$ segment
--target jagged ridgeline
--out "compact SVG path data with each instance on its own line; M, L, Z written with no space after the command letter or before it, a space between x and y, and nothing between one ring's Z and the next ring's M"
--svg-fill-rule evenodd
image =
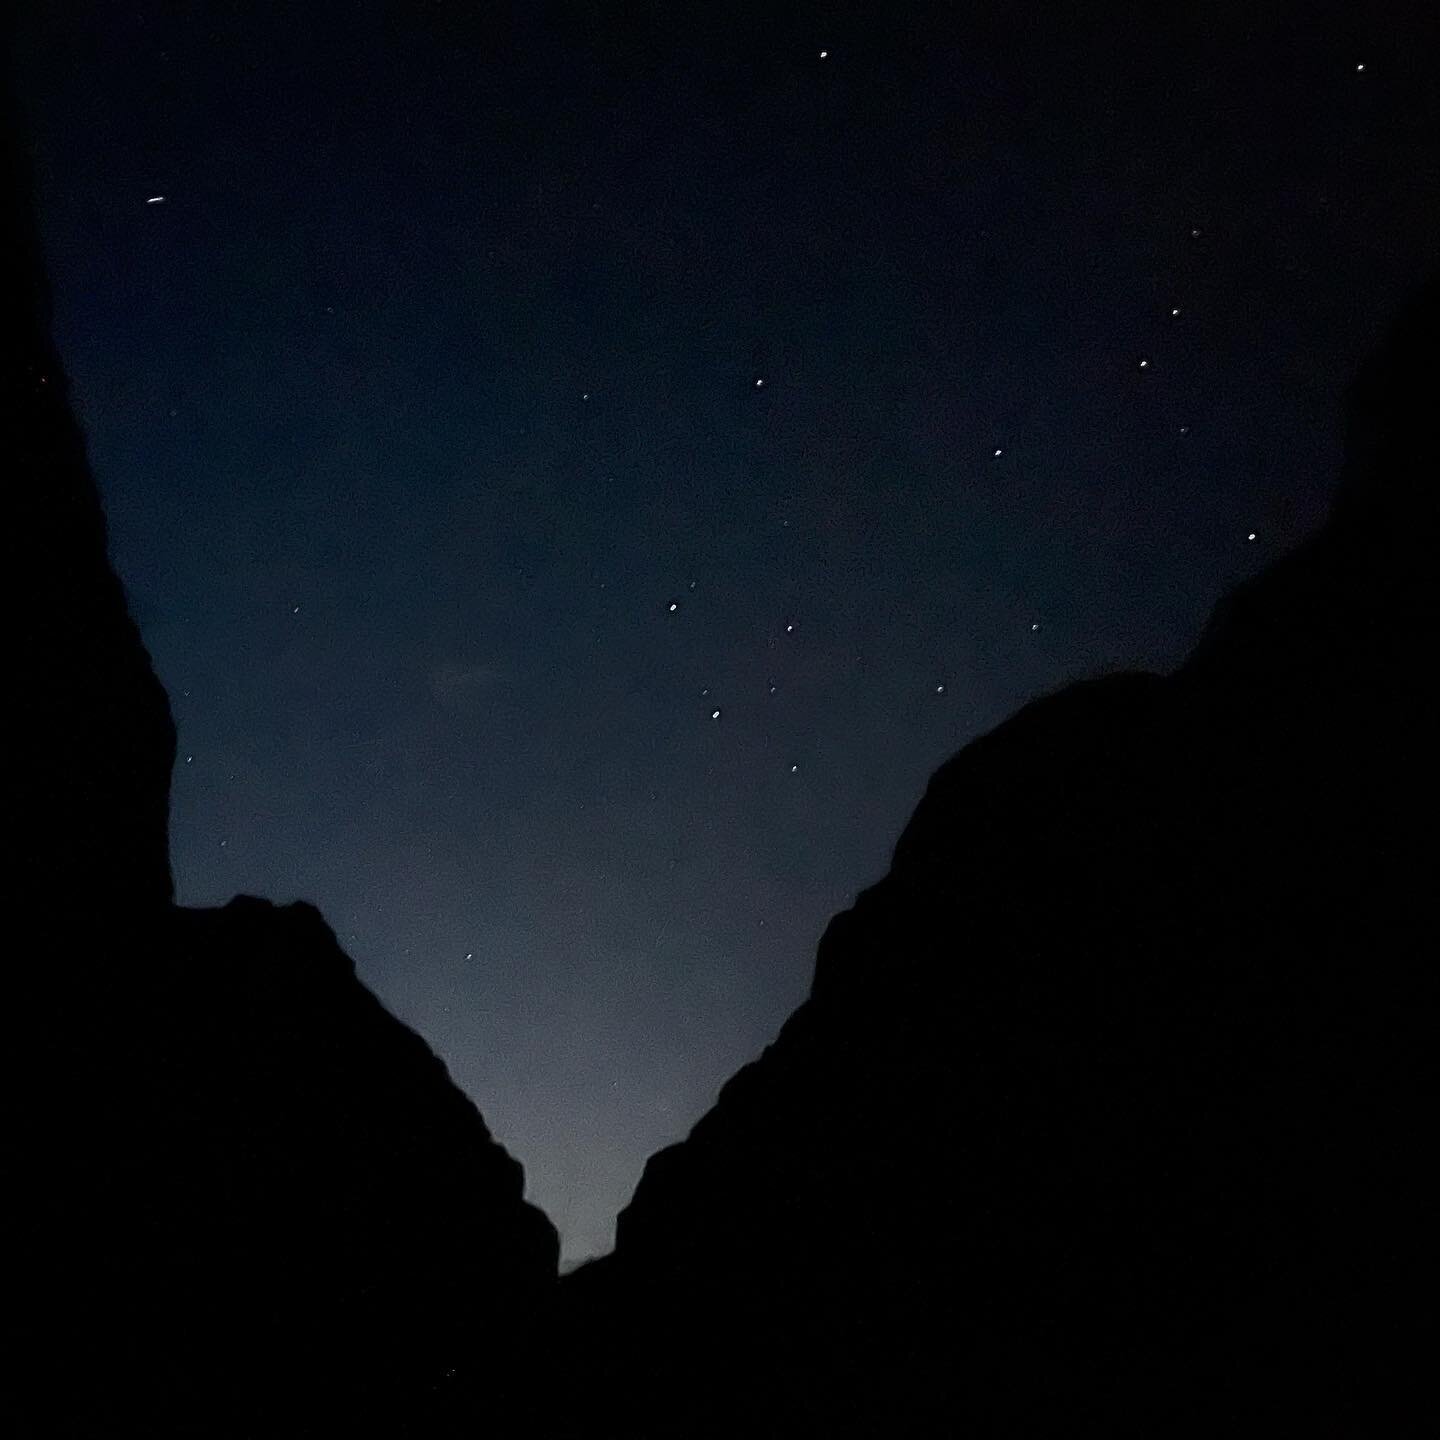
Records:
M637 1436L1392 1434L1423 1428L1430 1296L1435 774L1432 683L1440 306L1435 285L1413 300L1355 386L1345 467L1332 519L1313 539L1225 600L1191 659L1173 674L1108 676L1039 700L940 768L899 840L890 873L832 922L820 944L811 996L682 1143L655 1156L619 1226L616 1252L557 1283L554 1229L523 1198L522 1176L425 1044L378 1005L316 910L243 897L218 910L173 907L165 830L174 735L168 707L106 558L103 518L52 343L24 166L4 153L5 468L19 646L11 907L17 1071L12 1286L23 1433L68 1436L482 1435Z
M1424 1396L1434 1188L1422 1139L1433 1129L1435 710L1433 692L1440 289L1433 283L1410 302L1352 390L1345 463L1332 518L1313 539L1223 601L1194 654L1174 675L1111 675L1039 700L940 768L896 847L891 872L832 922L821 942L811 994L760 1059L737 1074L686 1141L654 1156L619 1226L616 1252L561 1282L563 1344L589 1368L567 1435L1157 1435L1398 1433L1434 1407Z

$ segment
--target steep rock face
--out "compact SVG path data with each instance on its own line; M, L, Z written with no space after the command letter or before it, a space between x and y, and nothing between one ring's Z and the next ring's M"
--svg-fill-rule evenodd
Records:
M616 1253L562 1280L562 1334L588 1358L585 1415L557 1422L570 1434L1209 1434L1236 1426L1351 1435L1404 1408L1425 1367L1406 1300L1432 1295L1421 1137L1434 1126L1427 1062L1436 1012L1433 908L1436 710L1429 689L1434 627L1440 286L1418 298L1354 389L1346 468L1332 520L1312 541L1226 599L1190 661L1174 674L1102 677L1037 701L940 768L897 846L891 872L827 928L810 996L760 1060L738 1072L686 1141L653 1157L618 1227Z
M61 1433L262 1434L433 1433L455 1411L447 1393L476 1376L494 1399L552 1286L558 1248L553 1226L523 1199L523 1175L423 1041L393 1018L364 987L316 910L241 897L219 910L165 910L147 928L86 939L105 963L46 1025L45 1126L29 1150L45 1206L36 1219L47 1238L36 1361L51 1399L38 1413Z
M175 740L169 709L107 560L103 517L52 343L22 164L6 149L0 221L5 475L19 636L9 673L21 720L10 848L12 1106L8 1299L19 1330L10 1355L16 1379L8 1412L26 1436L275 1436L505 1431L527 1399L511 1387L535 1312L553 1293L558 1247L552 1225L523 1199L523 1175L426 1045L367 992L316 910L242 897L215 911L174 908L167 852L168 785Z
M0 113L0 183L5 187L0 228L0 364L0 444L4 444L7 566L19 610L10 653L11 715L18 717L19 744L12 750L15 891L37 902L39 915L58 897L84 893L92 905L146 906L172 898L167 836L169 787L176 738L167 699L151 665L107 557L105 522L68 396L66 378L49 336L50 302L28 206L28 175L12 142L18 128L7 104Z

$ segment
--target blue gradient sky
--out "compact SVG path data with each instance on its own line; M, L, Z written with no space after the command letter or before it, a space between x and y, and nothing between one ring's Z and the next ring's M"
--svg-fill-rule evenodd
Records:
M18 58L36 143L59 335L110 517L113 553L180 725L172 834L181 901L208 905L242 891L318 903L371 986L433 1044L525 1170L572 1258L603 1250L647 1154L682 1135L804 995L826 918L877 877L931 770L1029 697L1104 668L1175 663L1223 588L1293 543L1322 515L1336 467L1340 394L1357 358L1434 255L1437 118L1425 8L1221 3L1186 21L1123 6L801 7L496 7L175 3L35 7Z

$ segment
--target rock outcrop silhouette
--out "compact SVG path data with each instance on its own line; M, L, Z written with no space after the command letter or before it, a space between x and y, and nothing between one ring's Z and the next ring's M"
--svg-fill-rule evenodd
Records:
M174 730L168 706L108 562L103 517L53 345L23 162L9 147L1 155L5 473L20 648L10 673L21 735L15 750L10 871L14 1145L8 1157L12 1211L7 1289L18 1336L12 1349L14 1433L42 1436L255 1436L471 1433L525 1400L508 1389L535 1314L552 1295L559 1247L550 1221L523 1200L523 1175L425 1044L367 992L316 910L242 897L217 910L173 906L166 831ZM459 1376L475 1378L473 1416L456 1411Z
M1353 388L1345 467L1331 519L1313 539L1225 599L1191 658L1173 675L1112 674L1038 700L941 767L897 844L890 872L826 929L809 997L759 1060L739 1071L685 1141L654 1156L618 1226L615 1252L562 1280L561 1346L585 1358L584 1407L557 1427L571 1435L1157 1435L1398 1433L1422 1414L1424 1315L1433 1299L1426 1143L1434 1113L1427 1061L1435 1031L1435 709L1433 688L1440 285L1414 300Z
M682 1143L652 1157L609 1255L557 1284L555 1232L523 1199L522 1175L431 1052L367 992L316 910L242 897L214 911L174 907L165 839L173 722L106 556L103 519L53 347L21 164L4 155L4 434L19 624L12 974L17 1085L10 1271L21 1433L46 1436L537 1435L649 1436L1386 1434L1416 1431L1434 1285L1429 1135L1433 1127L1435 714L1432 686L1440 290L1420 294L1355 385L1347 457L1332 520L1310 541L1225 600L1190 660L1173 674L1104 676L1039 700L940 768L896 846L891 872L827 928L809 998Z

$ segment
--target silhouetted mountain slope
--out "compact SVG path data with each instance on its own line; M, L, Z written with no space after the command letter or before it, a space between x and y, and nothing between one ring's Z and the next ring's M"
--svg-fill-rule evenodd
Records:
M502 1361L549 1293L558 1251L550 1222L522 1200L522 1169L490 1137L480 1116L421 1039L396 1021L362 985L317 911L241 897L220 910L171 910L113 937L87 935L104 964L67 998L63 1013L38 1017L49 1067L35 1080L47 1123L31 1140L28 1170L46 1243L38 1343L64 1433L233 1434L430 1433L453 1371L505 1376L512 1361Z
M166 828L174 733L168 706L107 561L103 517L51 342L22 166L7 148L0 239L8 553L19 641L6 673L22 719L8 868L15 1127L8 1163L12 1209L7 1287L19 1334L10 1355L18 1383L7 1411L18 1434L53 1436L262 1436L438 1433L498 1421L534 1313L552 1294L559 1248L552 1225L523 1199L523 1176L427 1046L367 992L316 910L242 897L215 911L172 907ZM450 1398L456 1371L478 1378L478 1413L462 1420Z
M558 1422L567 1434L645 1435L1374 1433L1384 1419L1414 1421L1431 1297L1426 1137L1433 1127L1435 711L1428 673L1434 625L1440 289L1428 288L1354 387L1346 468L1332 520L1316 538L1226 599L1189 662L1172 676L1112 675L1040 699L941 767L898 843L890 873L827 927L809 997L759 1060L738 1072L686 1141L654 1156L618 1228L616 1253L562 1280L561 1342L584 1360L583 1410Z
M29 210L29 177L13 146L14 118L7 104L0 116L0 176L6 213L0 228L0 337L4 371L0 391L0 431L5 449L7 563L18 613L8 670L19 733L13 825L15 891L38 901L83 892L89 905L149 905L172 898L166 826L175 737L169 706L109 564L104 517L85 456L84 441L69 404L67 381L50 338L50 302Z
M1332 521L1314 540L1227 599L1190 661L1172 676L1108 676L1039 700L940 768L896 847L892 871L827 928L811 994L760 1060L738 1072L686 1141L655 1156L619 1225L617 1252L555 1285L554 1230L522 1197L521 1175L423 1042L377 1004L314 909L243 898L215 911L173 908L166 848L170 713L106 559L103 520L52 346L21 170L4 157L4 429L19 642L9 673L22 721L11 869L14 1066L10 1292L18 1326L16 1428L33 1435L553 1434L618 1436L1390 1434L1424 1430L1433 1188L1426 1165L1433 1126L1435 713L1429 682L1434 612L1438 293L1422 295L1357 385L1345 474Z

